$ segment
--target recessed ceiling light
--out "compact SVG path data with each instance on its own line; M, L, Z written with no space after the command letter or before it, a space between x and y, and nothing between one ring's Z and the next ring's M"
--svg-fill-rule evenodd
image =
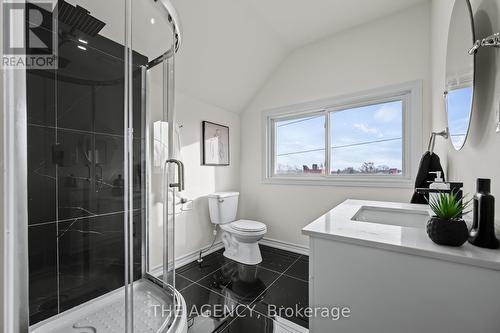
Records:
M150 19L151 24L155 24L155 19L153 18Z
M82 39L78 39L79 42L84 44L88 44L88 41Z
M79 45L77 47L82 50L86 51L88 49L86 47Z

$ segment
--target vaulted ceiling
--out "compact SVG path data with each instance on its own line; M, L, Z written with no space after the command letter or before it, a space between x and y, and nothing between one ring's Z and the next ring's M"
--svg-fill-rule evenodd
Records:
M234 112L241 112L281 61L295 49L339 32L402 10L428 0L244 0L172 0L181 19L183 30L183 43L176 59L177 88L190 96Z
M234 112L240 112L244 109L285 57L295 49L339 32L405 9L427 0L172 0L181 20L182 30L182 43L180 51L176 56L176 89L191 97ZM133 48L152 59L170 47L171 39L170 30L158 2L150 0L133 0ZM124 26L124 0L66 0L71 3L81 5L90 10L93 15L107 23L102 34L123 44Z

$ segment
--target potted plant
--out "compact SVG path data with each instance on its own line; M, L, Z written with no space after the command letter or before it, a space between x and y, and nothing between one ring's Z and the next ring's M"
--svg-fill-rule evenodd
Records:
M441 193L437 196L433 196L429 201L429 205L435 215L428 221L426 229L428 235L433 242L440 245L457 246L461 246L467 241L469 233L467 225L461 217L469 212L465 212L471 201L465 202L461 199L458 198L456 193L452 192L450 193Z

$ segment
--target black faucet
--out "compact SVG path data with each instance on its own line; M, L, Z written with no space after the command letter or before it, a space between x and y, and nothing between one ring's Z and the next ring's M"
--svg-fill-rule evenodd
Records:
M461 200L463 197L463 183L461 182L447 182L445 183L449 184L450 189L439 189L419 188L415 188L417 193L425 195L428 201L428 197L429 193L453 193L456 195L456 199Z

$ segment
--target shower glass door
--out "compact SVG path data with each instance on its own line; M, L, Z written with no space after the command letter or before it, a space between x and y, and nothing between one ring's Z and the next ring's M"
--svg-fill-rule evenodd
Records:
M165 314L174 315L170 310L175 310L176 300L173 290L175 286L174 243L174 226L175 222L174 205L178 196L178 190L169 186L177 181L175 174L178 169L166 161L176 157L176 145L174 107L174 58L173 53L165 58L165 53L172 47L174 39L171 24L165 15L165 7L159 2L144 0L133 1L133 15L132 46L149 58L149 65L143 70L145 111L144 122L144 144L145 194L144 198L145 214L144 232L145 236L144 269L147 275L164 284L170 292L169 296L169 303L172 307L166 310Z
M142 91L132 90L133 101L141 100L142 116L141 120L142 126L140 136L133 135L141 141L141 152L134 151L134 156L140 154L142 165L142 225L142 252L141 269L144 279L152 281L163 288L160 302L155 303L153 299L141 300L141 293L135 293L134 302L143 304L146 300L150 307L146 312L138 307L134 307L134 321L138 323L153 316L154 321L163 322L163 329L168 328L176 318L179 304L175 289L174 232L175 222L174 207L179 191L169 185L179 182L175 175L178 169L168 161L178 157L176 153L174 99L174 53L174 32L165 1L132 0L130 40L131 49L146 57L149 63L132 76L141 78ZM155 305L155 311L151 308Z
M35 32L40 39L47 42L53 37L59 61L57 68L30 68L26 69L28 200L29 318L33 332L63 333L74 331L108 332L111 326L116 332L166 332L175 317L176 305L174 251L175 199L179 195L168 185L178 181L174 175L177 169L166 161L175 157L174 76L174 59L171 50L174 41L171 19L162 0L59 0L54 8L40 6L39 1L27 2L28 12L39 12L44 22ZM31 16L26 16L26 26L32 27ZM73 311L70 320L65 319L69 309Z
M119 298L125 300L126 276L139 277L141 227L140 157L134 158L131 171L125 169L125 145L128 133L124 130L125 77L125 0L96 1L69 0L58 2L56 7L51 11L35 2L27 4L31 9L40 13L51 22L51 15L57 22L58 30L56 36L59 61L57 69L27 69L26 74L27 104L28 177L29 300L30 325L39 322L112 292L124 294ZM138 136L141 132L141 114L140 103L135 102L132 109L137 121L132 125ZM133 199L131 205L125 206L127 178L132 180ZM40 27L37 36L51 38L54 33L51 24ZM138 68L148 62L146 57L135 53L133 64ZM125 222L130 213L134 221L132 233L127 231ZM135 244L131 253L125 252L129 234ZM141 90L141 78L133 80L132 90ZM141 141L134 138L132 144L139 152Z

